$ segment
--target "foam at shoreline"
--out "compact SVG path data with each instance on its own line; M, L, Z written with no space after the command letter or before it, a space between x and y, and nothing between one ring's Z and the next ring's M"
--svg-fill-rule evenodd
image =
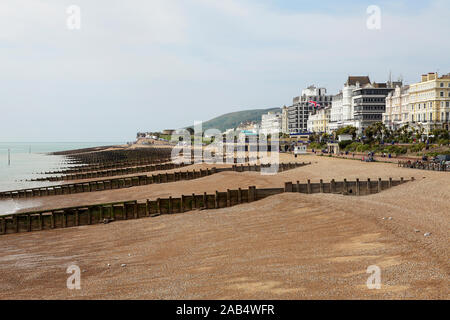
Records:
M18 200L14 199L8 199L6 200L0 200L0 216L12 214L24 209L35 207L40 205L43 203L39 200L35 199L22 199Z

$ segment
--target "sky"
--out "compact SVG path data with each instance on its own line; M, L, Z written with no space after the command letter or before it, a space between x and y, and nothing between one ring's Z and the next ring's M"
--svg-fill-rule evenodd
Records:
M372 81L387 81L390 71L394 81L401 77L406 84L419 81L421 74L429 72L450 73L450 18L450 1L384 1L218 0L1 0L0 6L0 141L132 141L138 131L155 131L192 125L196 121L205 121L222 114L240 110L289 106L302 89L313 84L327 88L329 94L337 94L349 75L369 75ZM373 15L366 10L371 4L380 8L380 29L369 29L366 22ZM69 29L67 22L73 22L73 12L66 12L72 4L80 9L80 29Z

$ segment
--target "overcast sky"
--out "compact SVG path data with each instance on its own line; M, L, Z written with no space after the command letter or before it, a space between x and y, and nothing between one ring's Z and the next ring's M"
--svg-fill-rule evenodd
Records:
M158 130L192 125L195 120L206 120L224 113L246 109L288 106L303 87L313 84L326 87L333 94L337 93L349 75L369 75L372 81L386 81L391 70L394 80L401 76L407 84L419 80L422 73L437 71L441 73L450 73L450 18L450 1L363 1L187 0L1 0L0 8L0 141L127 141L133 139L137 131ZM370 4L381 8L381 30L369 30L365 24L369 16L366 11ZM81 30L67 29L67 7L77 5L81 10Z

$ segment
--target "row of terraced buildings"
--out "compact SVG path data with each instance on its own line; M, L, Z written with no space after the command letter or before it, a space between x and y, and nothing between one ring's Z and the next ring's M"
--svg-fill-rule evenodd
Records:
M437 72L421 75L421 81L410 85L405 85L400 81L396 82L388 81L384 83L371 82L368 76L349 76L342 89L337 95L328 95L325 88L318 88L311 86L302 91L302 95L294 98L292 106L283 109L283 120L286 124L284 132L289 134L316 133L331 133L342 127L352 126L357 128L358 133L362 134L367 127L376 122L382 122L391 129L397 129L405 125L417 129L423 129L426 134L430 133L433 129L444 129L449 130L450 116L450 74L439 76Z

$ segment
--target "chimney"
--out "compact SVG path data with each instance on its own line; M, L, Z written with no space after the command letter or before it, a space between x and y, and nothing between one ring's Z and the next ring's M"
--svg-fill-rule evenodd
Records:
M429 73L428 74L428 78L429 82L431 80L435 80L437 77L437 73L433 73L431 72Z
M423 82L428 81L428 75L427 74L423 74L421 77L421 82Z

